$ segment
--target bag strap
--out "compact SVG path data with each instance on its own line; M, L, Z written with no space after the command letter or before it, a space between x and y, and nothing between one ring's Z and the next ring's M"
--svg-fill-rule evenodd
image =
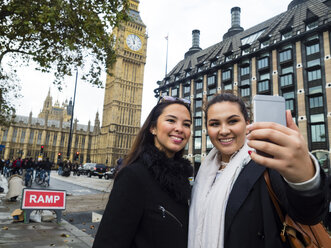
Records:
M278 201L279 203L279 201L276 195L273 190L271 185L269 173L267 168L264 172L264 177L268 190L270 196L275 208L280 219L283 224L285 220L285 219L283 214L281 210Z

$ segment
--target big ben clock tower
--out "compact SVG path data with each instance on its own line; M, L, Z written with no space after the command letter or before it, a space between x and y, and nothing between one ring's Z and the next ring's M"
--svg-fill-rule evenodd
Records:
M146 27L142 21L138 10L139 4L139 0L130 0L130 7L129 12L130 20L114 29L113 34L115 41L115 50L117 55L117 59L111 69L112 76L107 76L103 109L103 116L102 120L101 133L97 143L95 145L95 156L92 156L92 162L106 163L108 165L114 165L117 159L125 156L131 147L135 137L140 128L140 124L142 103L142 96L144 72L144 68L146 61L147 42Z

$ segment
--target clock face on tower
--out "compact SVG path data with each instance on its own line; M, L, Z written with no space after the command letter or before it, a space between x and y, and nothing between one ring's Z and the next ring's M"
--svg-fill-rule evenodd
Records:
M142 45L141 39L136 35L132 34L131 34L127 36L126 41L127 44L130 49L134 51L137 51L141 49Z

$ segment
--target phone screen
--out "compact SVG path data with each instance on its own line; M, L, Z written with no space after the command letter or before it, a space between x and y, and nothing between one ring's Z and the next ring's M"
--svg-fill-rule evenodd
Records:
M285 102L285 101L284 97L280 96L260 95L256 95L253 99L253 112L254 122L275 122L280 124L286 126Z
M261 95L256 95L253 99L253 112L254 122L274 122L286 126L285 100L284 97L279 96ZM266 153L257 150L256 152L260 155L267 157L272 157L272 156Z

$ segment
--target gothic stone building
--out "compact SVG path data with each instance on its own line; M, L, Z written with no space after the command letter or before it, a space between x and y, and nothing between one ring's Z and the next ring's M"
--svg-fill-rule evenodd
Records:
M92 162L104 163L108 165L114 165L117 159L125 156L131 147L134 139L140 128L144 67L146 62L147 40L146 27L140 17L138 0L129 0L129 12L130 20L120 25L113 30L113 36L115 40L116 61L111 69L112 76L107 75L103 108L102 123L100 123L98 112L96 116L94 126L78 124L78 120L74 121L69 159L73 161L77 152L79 153L79 163ZM5 147L2 151L2 158L33 157L37 159L43 146L43 157L48 156L53 161L57 161L57 156L61 159L67 158L68 142L70 131L72 104L65 102L61 108L57 102L53 107L50 92L44 103L43 109L37 118L32 118L32 112L29 117L17 116L12 125L1 133L0 139Z
M31 157L36 160L47 157L55 163L59 160L67 159L68 146L68 142L70 131L70 123L72 107L72 101L66 101L61 105L56 101L54 105L49 91L44 103L42 111L39 113L38 118L32 117L32 112L27 116L16 116L9 128L2 127L2 132L0 132L0 139L1 143L5 148L1 150L1 159L11 159ZM77 151L79 155L76 161L83 163L91 160L91 155L95 151L93 145L94 138L99 132L100 126L97 113L94 127L90 125L90 121L87 125L78 124L77 118L74 122L72 132L72 139L69 160L74 161Z
M214 94L227 90L232 90L249 103L256 94L281 95L286 99L286 107L291 110L295 120L308 143L310 151L316 154L319 160L327 167L330 155L331 121L331 61L330 56L331 0L294 0L289 3L287 11L246 30L240 26L240 7L232 8L232 26L224 36L222 41L206 49L200 49L199 44L199 30L193 30L193 45L185 55L184 59L178 63L164 79L158 82L159 87L155 89L156 97L167 95L191 99L191 109L194 116L192 136L186 149L187 155L197 167L212 147L208 136L202 107Z

